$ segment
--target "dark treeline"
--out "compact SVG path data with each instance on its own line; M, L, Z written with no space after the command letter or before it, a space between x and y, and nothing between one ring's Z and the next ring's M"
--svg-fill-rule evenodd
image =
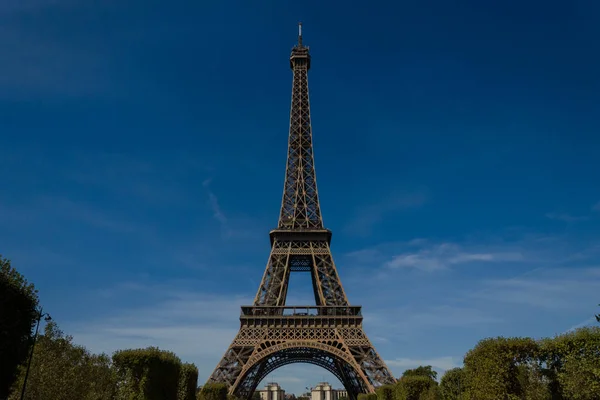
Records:
M464 367L447 370L440 380L430 365L405 371L396 384L379 387L374 394L360 395L360 400L600 400L600 327L588 327L551 338L536 340L529 338L489 338L481 341L464 356ZM62 333L55 321L46 324L36 343L27 383L25 400L234 400L227 392L227 386L219 384L197 388L198 371L195 365L184 363L173 353L155 348L119 350L111 356L93 354L83 347L74 344L71 337ZM38 294L34 287L5 260L0 257L0 400L19 400L21 394L35 326L41 315Z
M71 336L65 335L54 321L49 321L35 343L24 399L30 400L196 400L197 392L198 371L195 365L184 363L173 353L155 348L121 350L114 353L111 357L105 354L93 354L83 347L73 343ZM0 399L20 400L32 343L35 326L41 315L38 294L33 285L12 267L9 261L0 257Z

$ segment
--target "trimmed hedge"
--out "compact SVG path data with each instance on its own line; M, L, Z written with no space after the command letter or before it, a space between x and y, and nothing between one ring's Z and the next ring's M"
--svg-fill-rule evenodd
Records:
M178 400L196 400L196 393L198 377L198 369L194 364L184 363L181 367L179 380L178 395Z
M122 350L115 352L112 358L117 377L119 398L130 400L178 400L178 390L181 366L181 361L174 353L160 350L154 347L143 349Z
M375 393L362 393L358 394L358 400L377 400L377 394Z
M229 389L227 385L223 383L213 383L211 384L207 384L203 386L199 393L198 400L228 400L228 389Z
M394 385L385 385L378 387L376 390L376 395L378 400L394 400Z

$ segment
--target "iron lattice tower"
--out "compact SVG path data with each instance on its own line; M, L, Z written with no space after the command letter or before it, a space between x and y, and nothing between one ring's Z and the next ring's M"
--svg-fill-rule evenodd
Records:
M291 363L311 363L327 369L342 382L352 400L360 393L373 392L379 385L394 383L395 379L365 334L362 325L361 307L349 304L330 252L331 231L324 228L319 204L314 162L308 88L308 72L311 62L309 47L302 45L302 33L300 24L297 45L293 47L290 58L293 80L287 164L281 210L277 228L270 232L271 252L261 283L252 306L241 306L241 328L207 383L223 382L229 386L231 394L248 400L260 382L273 370ZM316 306L285 306L290 272L311 272Z

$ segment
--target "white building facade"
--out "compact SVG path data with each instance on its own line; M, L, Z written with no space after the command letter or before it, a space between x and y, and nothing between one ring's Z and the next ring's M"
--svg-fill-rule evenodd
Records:
M273 382L267 384L264 389L260 390L256 390L260 395L261 400L285 400L285 392L277 383Z
M333 389L331 385L327 382L322 382L311 389L311 400L338 400L343 397L347 397L347 391L343 389Z

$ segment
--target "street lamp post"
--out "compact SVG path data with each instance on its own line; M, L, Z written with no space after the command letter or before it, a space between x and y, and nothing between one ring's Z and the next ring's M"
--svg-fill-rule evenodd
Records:
M40 308L37 319L37 323L35 333L33 339L32 347L30 353L26 371L23 384L20 400L24 400L24 396L25 394L27 381L29 373L35 346L38 334L39 327L42 317L45 317L45 321L49 321L52 319L48 313L43 313L43 309Z

